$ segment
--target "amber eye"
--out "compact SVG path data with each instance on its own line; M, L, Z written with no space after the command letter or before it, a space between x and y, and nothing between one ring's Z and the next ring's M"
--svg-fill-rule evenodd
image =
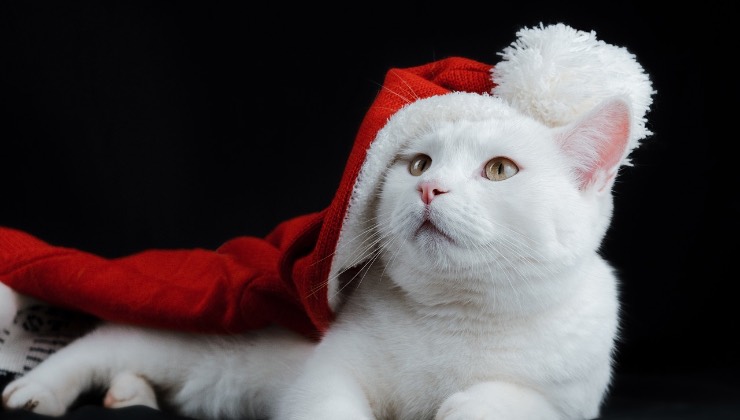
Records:
M487 162L485 166L485 175L489 180L496 181L502 181L511 177L517 173L519 169L515 163L509 159L504 157L496 157Z
M410 162L409 167L409 171L411 175L415 176L419 176L424 172L431 166L432 160L428 155L422 154L417 154Z

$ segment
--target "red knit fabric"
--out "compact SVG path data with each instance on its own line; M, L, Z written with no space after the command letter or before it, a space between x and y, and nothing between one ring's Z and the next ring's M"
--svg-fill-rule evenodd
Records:
M317 340L331 323L334 316L328 304L327 286L333 254L340 235L351 193L371 143L390 117L404 105L419 99L455 91L487 93L494 87L490 75L491 66L464 58L452 57L413 68L389 70L382 88L362 122L336 194L328 207L321 212L300 216L281 223L265 238L239 237L226 242L216 250L148 250L122 258L108 259L78 250L55 246L18 230L0 227L0 280L17 291L58 306L91 314L106 320L152 327L201 332L234 333L278 324Z

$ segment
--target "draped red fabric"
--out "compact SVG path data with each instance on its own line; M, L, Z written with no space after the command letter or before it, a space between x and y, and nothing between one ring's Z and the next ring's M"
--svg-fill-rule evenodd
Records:
M316 340L328 328L334 317L327 298L327 287L334 251L340 236L355 182L377 133L394 113L407 104L419 99L456 91L487 93L493 88L490 65L459 57L452 57L416 67L388 70L382 87L361 124L337 191L329 206L320 212L300 216L283 222L264 238L244 236L231 239L215 250L196 249L178 250L148 250L121 258L108 259L80 250L50 244L25 232L8 227L0 227L0 280L15 290L54 305L87 313L109 321L196 332L237 333L277 323Z

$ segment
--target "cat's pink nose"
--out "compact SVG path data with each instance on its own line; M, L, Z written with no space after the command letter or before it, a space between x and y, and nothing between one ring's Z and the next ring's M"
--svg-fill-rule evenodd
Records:
M433 199L437 196L448 192L448 189L441 186L438 182L434 181L425 181L419 184L418 191L420 192L422 201L427 205L431 203Z

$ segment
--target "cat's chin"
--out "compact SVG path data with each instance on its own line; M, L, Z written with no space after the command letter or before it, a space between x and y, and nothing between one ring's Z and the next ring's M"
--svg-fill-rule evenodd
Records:
M437 227L434 223L429 220L425 220L416 230L413 235L415 240L419 241L423 244L431 243L435 244L455 244L455 240Z
M411 235L409 244L413 250L412 252L415 256L410 260L417 261L424 261L431 266L434 266L437 271L446 271L449 269L454 272L458 272L462 268L459 263L468 254L461 248L459 241L432 222L427 220L414 230Z

